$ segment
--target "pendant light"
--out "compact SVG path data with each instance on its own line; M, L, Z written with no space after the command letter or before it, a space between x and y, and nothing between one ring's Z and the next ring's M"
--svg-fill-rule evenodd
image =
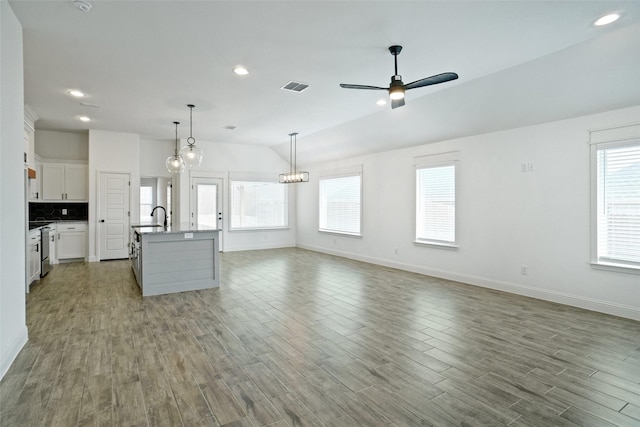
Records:
M203 152L200 148L195 145L195 140L192 135L192 111L195 106L191 104L187 105L190 110L190 135L187 141L187 145L181 148L179 153L181 158L188 167L191 168L195 166L199 166L201 164L203 157Z
M175 131L175 153L173 156L169 156L166 161L166 167L169 172L173 174L183 172L185 169L185 163L179 155L178 150L178 130L177 130L179 122L174 122L176 130Z
M297 145L297 134L299 134L295 132L290 134L290 169L289 173L279 174L279 182L285 184L301 182L309 182L309 172L297 171L296 157Z

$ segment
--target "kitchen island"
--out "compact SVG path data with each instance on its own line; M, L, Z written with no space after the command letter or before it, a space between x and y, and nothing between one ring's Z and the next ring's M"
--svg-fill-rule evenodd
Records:
M147 296L214 288L219 286L219 230L206 226L192 226L189 222L166 228L160 225L132 225L132 246L130 257L134 274L143 296Z

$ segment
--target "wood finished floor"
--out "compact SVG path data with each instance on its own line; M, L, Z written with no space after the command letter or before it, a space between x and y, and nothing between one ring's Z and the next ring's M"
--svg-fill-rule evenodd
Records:
M57 265L47 277L33 286L27 304L28 342L0 384L0 426L8 426L380 426L476 426L640 426L640 323L615 317L297 249L221 253L222 288L141 299L127 261Z

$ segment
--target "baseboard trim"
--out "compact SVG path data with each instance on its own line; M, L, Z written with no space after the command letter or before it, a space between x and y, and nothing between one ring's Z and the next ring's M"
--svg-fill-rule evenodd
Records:
M25 325L13 342L7 349L0 359L0 379L2 379L21 350L28 341L28 329L26 325Z
M297 247L313 251L397 269L482 287L506 292L538 299L580 308L635 320L640 320L640 309L632 306L619 304L551 290L541 289L519 284L452 272L448 271L418 266L372 257L359 255L347 252L332 250L312 245L298 244Z
M282 243L278 244L272 244L256 245L237 247L225 247L223 252L232 252L240 251L259 250L276 249L287 248L294 248L296 247L295 243Z

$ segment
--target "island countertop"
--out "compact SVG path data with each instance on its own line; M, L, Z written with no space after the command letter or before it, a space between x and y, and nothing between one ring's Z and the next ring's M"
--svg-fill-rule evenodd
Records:
M155 224L139 224L130 226L134 232L141 234L172 234L189 232L190 233L220 231L220 229L205 225L193 225L187 221L179 224L167 227L166 228L161 225Z

